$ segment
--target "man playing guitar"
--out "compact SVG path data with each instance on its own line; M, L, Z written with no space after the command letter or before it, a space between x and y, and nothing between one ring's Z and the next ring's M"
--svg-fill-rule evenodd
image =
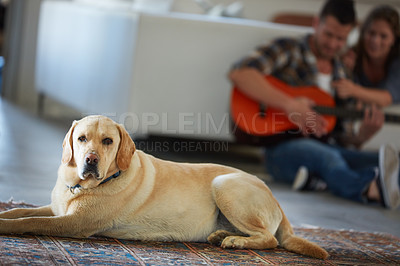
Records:
M314 33L299 39L285 38L278 39L266 46L259 47L252 55L243 59L234 66L228 77L243 94L265 106L281 110L287 115L305 137L288 140L266 147L266 161L267 171L276 179L292 183L300 167L307 169L308 177L317 177L326 182L330 191L338 196L359 202L376 201L382 202L385 207L393 209L400 205L400 195L398 181L399 161L397 152L390 146L381 147L380 154L347 149L334 143L328 143L317 140L328 133L328 125L326 119L313 109L313 102L304 97L292 97L278 89L265 79L265 75L271 75L293 87L302 86L317 86L335 97L335 92L331 85L331 81L346 78L346 71L338 56L347 41L347 36L356 24L353 0L328 0L323 7L318 18L313 23ZM366 109L360 130L357 135L345 138L350 143L361 143L366 141L380 129L384 121L384 115L382 111L373 106ZM339 131L344 129L338 126ZM338 98L336 103L340 105Z

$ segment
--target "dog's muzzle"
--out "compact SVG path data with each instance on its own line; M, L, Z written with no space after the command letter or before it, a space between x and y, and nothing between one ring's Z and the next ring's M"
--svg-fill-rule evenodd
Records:
M99 175L98 168L99 158L97 154L92 152L91 153L87 153L84 159L85 161L84 167L82 175L83 179L86 179L92 177L96 179L99 179Z

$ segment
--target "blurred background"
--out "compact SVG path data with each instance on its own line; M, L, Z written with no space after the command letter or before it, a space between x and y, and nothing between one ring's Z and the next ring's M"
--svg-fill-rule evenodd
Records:
M150 135L177 136L198 139L235 141L230 132L230 121L229 110L231 87L226 75L231 65L258 45L279 36L298 35L311 30L312 17L319 12L323 0L123 0L2 0L0 12L1 20L1 58L0 63L2 78L1 93L2 97L32 113L57 119L72 118L96 113L106 115L124 124L130 133L138 137L146 137ZM376 149L383 142L393 142L400 146L400 140L396 137L400 132L396 125L387 124L375 138L365 145L364 149ZM355 0L360 23L374 5L386 3L400 9L400 0ZM349 38L349 46L357 40L357 30ZM398 112L399 107L392 107L389 111Z

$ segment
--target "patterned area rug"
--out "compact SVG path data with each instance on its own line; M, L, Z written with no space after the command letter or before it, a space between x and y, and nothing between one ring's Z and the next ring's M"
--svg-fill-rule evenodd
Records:
M39 264L50 265L66 264L77 265L178 265L229 265L233 264L272 265L290 264L303 265L400 265L400 239L390 235L372 233L318 229L294 228L297 234L322 246L330 253L330 257L325 261L310 258L295 254L279 248L271 250L225 250L206 243L172 242L147 242L123 240L109 238L95 237L87 239L76 239L44 236L16 235L0 236L0 265L19 265L24 264L35 265ZM0 202L0 211L17 207L29 207L29 204L5 203Z

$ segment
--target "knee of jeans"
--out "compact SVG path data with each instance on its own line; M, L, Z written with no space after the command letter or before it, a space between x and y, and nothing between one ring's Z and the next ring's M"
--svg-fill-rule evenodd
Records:
M331 169L346 168L347 167L347 163L346 162L340 153L341 152L336 151L332 151L330 152L325 154L321 154L321 165L323 168L323 170L327 170L329 171Z

